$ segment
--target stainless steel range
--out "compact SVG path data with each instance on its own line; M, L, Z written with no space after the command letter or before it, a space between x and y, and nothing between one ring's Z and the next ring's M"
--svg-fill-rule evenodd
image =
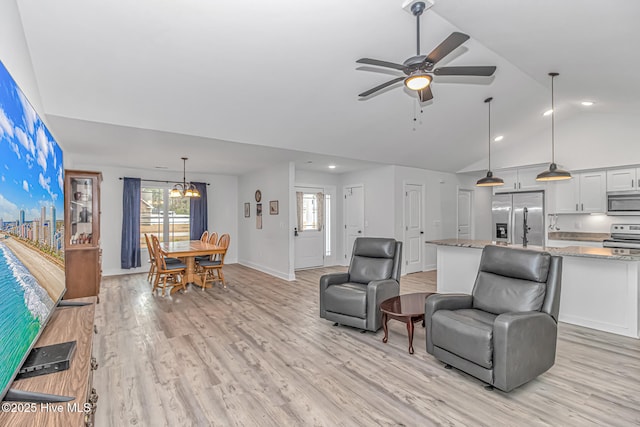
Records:
M603 247L613 248L634 249L640 249L640 224L613 224L611 227L611 238L603 241Z

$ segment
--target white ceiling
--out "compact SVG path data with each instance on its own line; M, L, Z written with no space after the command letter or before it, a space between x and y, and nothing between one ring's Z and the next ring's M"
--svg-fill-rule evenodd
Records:
M415 53L415 19L401 8L402 0L211 1L96 0L17 0L42 100L53 134L76 159L115 165L151 169L159 165L181 171L180 157L188 155L190 172L242 173L279 160L296 161L299 168L323 170L330 163L337 163L336 173L367 167L367 161L455 172L487 156L487 111L483 99L492 95L493 133L506 135L502 144L514 144L550 126L540 113L550 107L549 70L562 73L556 80L557 107L566 109L565 119L581 112L580 100L594 99L596 110L610 113L640 111L640 84L634 75L640 68L639 33L633 30L640 15L640 2L633 0L540 0L533 2L486 0L440 0L422 17L422 53L427 53L454 30L469 34L472 38L438 65L497 65L494 78L434 78L434 100L421 107L400 84L363 102L356 95L391 78L390 73L355 67L357 58L368 57L400 63Z

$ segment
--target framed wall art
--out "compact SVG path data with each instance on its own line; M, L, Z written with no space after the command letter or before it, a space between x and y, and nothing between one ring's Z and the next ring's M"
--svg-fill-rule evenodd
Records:
M269 210L270 215L278 215L279 211L279 202L276 200L272 201L270 201L269 204L270 209Z
M250 203L244 203L244 216L245 218L249 218L250 216Z

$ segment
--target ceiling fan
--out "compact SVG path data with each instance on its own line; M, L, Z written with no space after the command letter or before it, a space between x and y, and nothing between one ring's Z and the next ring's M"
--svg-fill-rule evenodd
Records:
M496 70L496 66L450 66L433 69L437 63L469 39L468 35L455 31L427 55L420 55L420 17L425 9L425 2L417 2L411 5L411 12L416 17L417 27L417 55L409 58L401 64L367 58L362 58L356 61L357 63L390 68L402 71L406 76L400 76L359 94L363 98L368 96L393 84L403 80L406 87L417 92L420 102L430 101L433 97L430 85L434 76L492 76Z

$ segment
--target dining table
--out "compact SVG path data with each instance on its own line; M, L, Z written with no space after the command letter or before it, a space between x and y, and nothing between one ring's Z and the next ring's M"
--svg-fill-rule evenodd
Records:
M223 247L198 240L187 241L162 242L160 246L164 256L173 257L183 259L186 265L186 272L182 280L182 286L178 285L173 287L170 292L172 294L181 289L186 289L186 284L192 283L204 289L212 286L206 283L205 279L196 270L196 264L195 257L218 254L222 254L227 250Z

